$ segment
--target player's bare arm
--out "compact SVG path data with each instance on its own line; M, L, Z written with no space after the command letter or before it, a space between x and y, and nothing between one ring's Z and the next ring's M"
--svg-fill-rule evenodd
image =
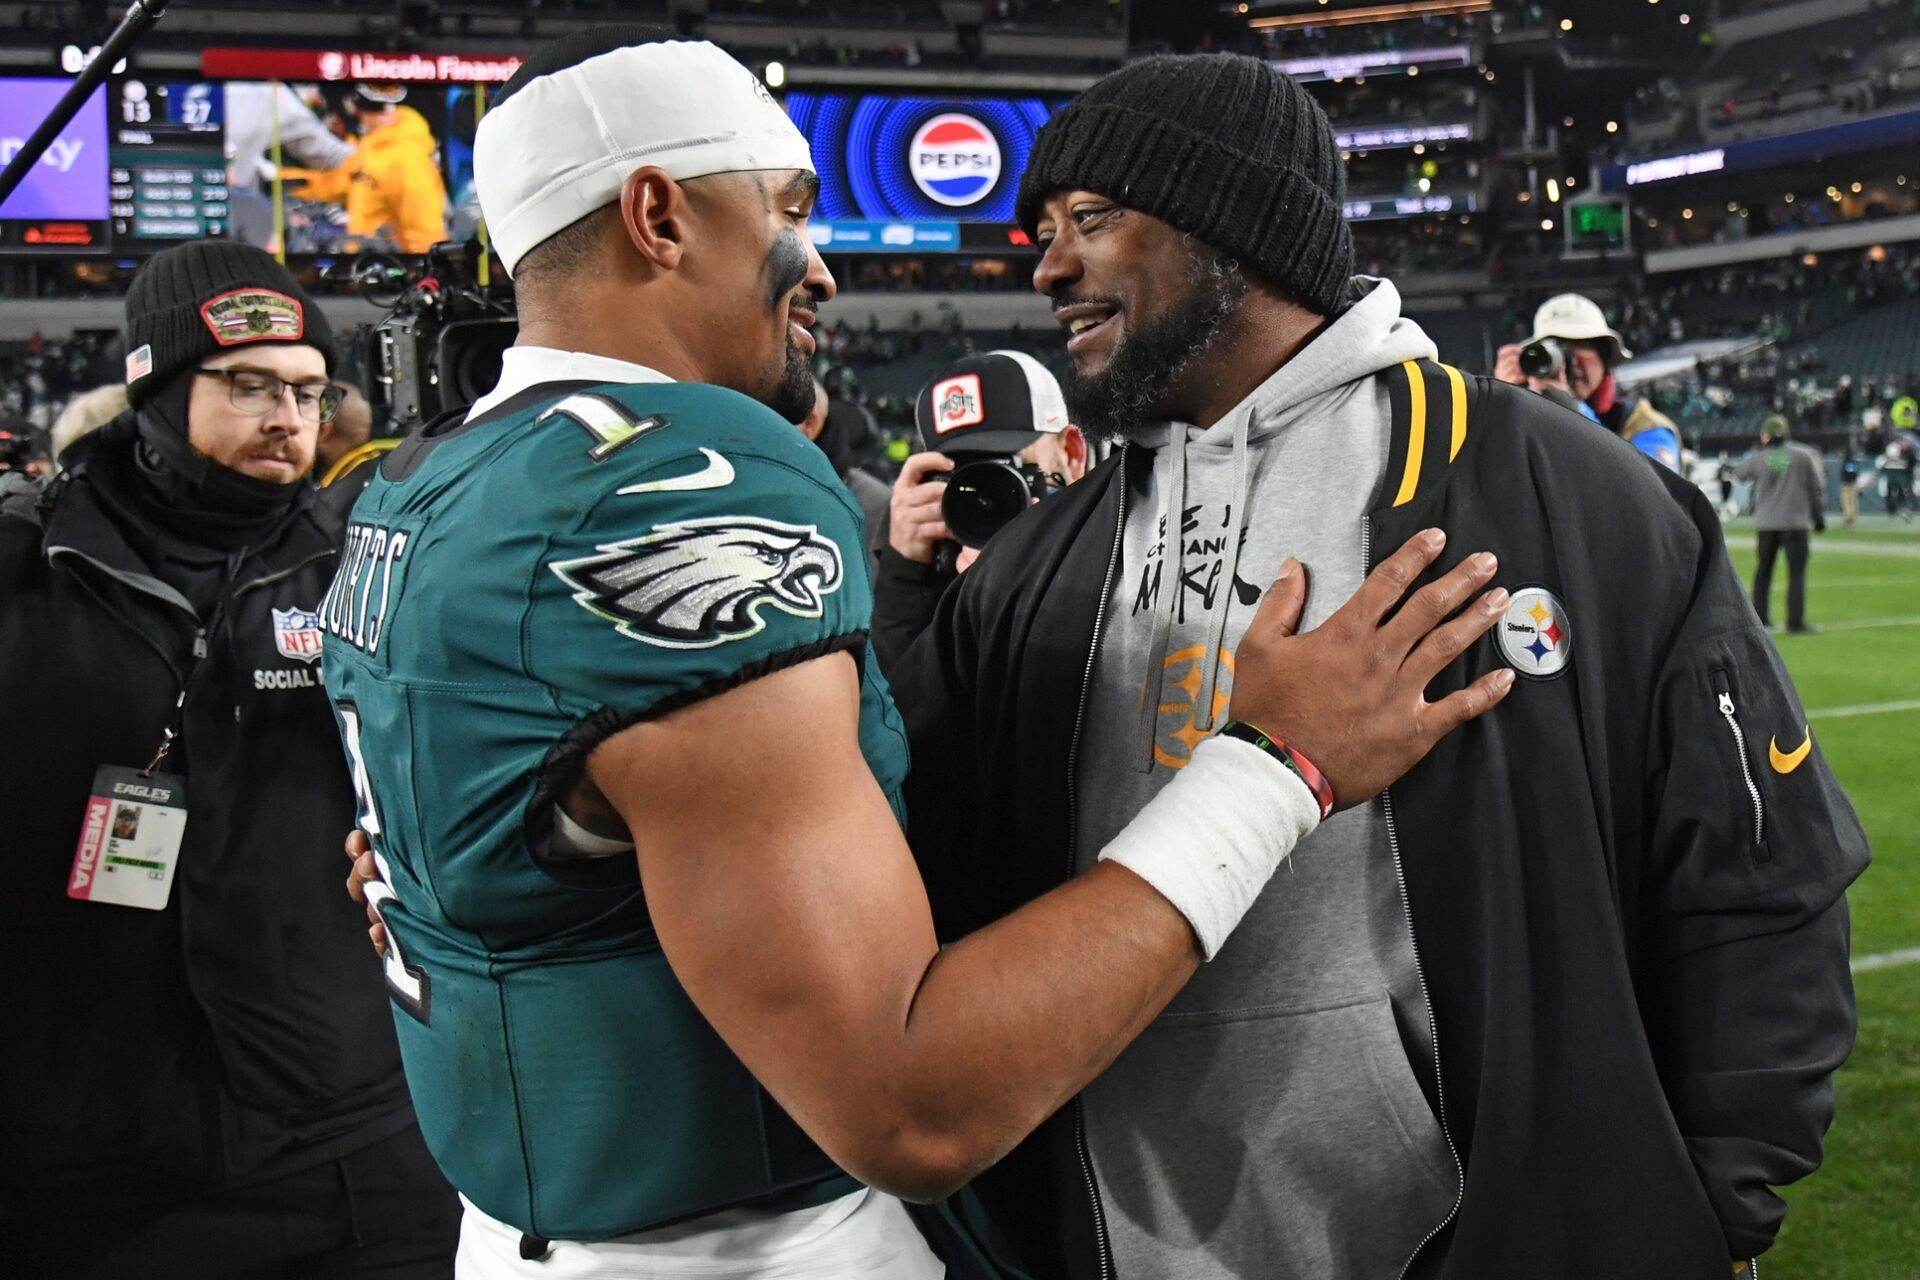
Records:
M674 971L704 1014L759 1080L842 1167L881 1189L921 1200L946 1195L991 1164L1106 1067L1189 979L1202 957L1186 917L1127 868L1107 863L942 951L910 851L857 746L858 686L854 662L835 654L768 676L608 739L589 758L588 773L632 830L652 917ZM1307 588L1298 568L1272 589L1244 643L1233 715L1290 734L1328 774L1343 805L1362 801L1409 768L1440 736L1498 703L1512 679L1504 670L1430 705L1422 689L1499 615L1503 593L1492 592L1446 622L1493 573L1491 557L1475 557L1392 612L1440 544L1437 537L1408 543L1320 630L1293 636Z

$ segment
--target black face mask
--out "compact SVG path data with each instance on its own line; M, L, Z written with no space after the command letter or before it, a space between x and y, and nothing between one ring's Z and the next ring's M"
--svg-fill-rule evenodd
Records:
M149 514L185 541L232 550L255 544L269 534L293 507L305 484L280 484L248 476L220 464L194 450L188 442L188 405L195 373L190 369L156 392L137 410L136 470L154 502Z

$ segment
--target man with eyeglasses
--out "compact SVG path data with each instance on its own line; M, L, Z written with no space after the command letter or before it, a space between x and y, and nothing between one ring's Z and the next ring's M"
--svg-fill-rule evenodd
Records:
M352 796L323 682L316 608L339 561L344 526L308 482L322 425L338 406L329 322L284 268L256 248L209 240L158 254L134 278L127 299L128 412L70 447L57 480L0 484L0 658L10 679L0 705L0 811L7 890L0 897L0 1152L0 1269L24 1276L449 1276L458 1205L421 1141L404 1082L379 969L367 960L356 908L339 892L338 833L352 824Z

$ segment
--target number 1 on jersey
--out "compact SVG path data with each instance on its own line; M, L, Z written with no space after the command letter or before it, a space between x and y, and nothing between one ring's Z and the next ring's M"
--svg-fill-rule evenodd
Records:
M422 1025L429 1024L430 984L424 969L409 964L392 924L386 919L385 904L398 901L392 886L392 870L378 847L382 832L361 747L361 726L357 706L346 699L336 703L341 718L343 738L349 758L357 813L356 823L372 844L379 878L366 884L365 895L386 926L387 944L383 965L390 996Z

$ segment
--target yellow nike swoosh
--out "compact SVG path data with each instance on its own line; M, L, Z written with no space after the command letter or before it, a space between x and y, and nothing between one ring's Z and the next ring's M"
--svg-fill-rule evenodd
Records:
M1810 730L1808 730L1802 744L1789 753L1783 753L1777 745L1777 741L1771 737L1769 741L1769 760L1776 773L1783 775L1792 773L1810 754L1811 746Z

